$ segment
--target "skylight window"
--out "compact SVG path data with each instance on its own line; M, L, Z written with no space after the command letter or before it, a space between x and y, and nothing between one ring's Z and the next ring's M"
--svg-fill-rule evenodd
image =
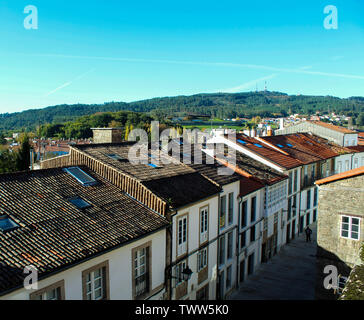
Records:
M278 147L283 148L283 145L279 144L277 144Z
M293 147L293 145L288 143L286 145L289 147Z
M161 167L157 165L152 163L148 163L148 167L149 166L153 168L161 168Z
M256 146L260 148L263 148L262 145L255 143L257 144L253 144Z
M65 168L64 171L71 175L73 177L83 185L86 186L92 186L97 184L97 181L78 167L71 167L69 168Z
M91 207L92 205L81 198L80 197L76 197L76 198L69 199L70 202L78 208L81 209L85 209Z
M242 144L246 144L246 142L242 140L238 139L237 141Z
M128 160L124 158L117 154L107 154L108 157L114 160L122 162Z
M5 232L13 230L19 227L19 225L17 224L6 215L1 215L0 218L0 230L3 232Z

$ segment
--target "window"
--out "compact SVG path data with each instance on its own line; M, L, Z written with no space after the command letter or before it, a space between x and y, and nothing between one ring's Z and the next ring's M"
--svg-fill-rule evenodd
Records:
M288 181L289 186L288 193L291 194L292 192L293 175L293 174L292 170L290 173L289 171L289 183Z
M0 218L0 230L3 232L5 232L13 230L19 227L18 224L17 224L6 215L1 215Z
M254 222L256 218L256 197L252 197L254 198L251 198L251 222Z
M268 218L264 218L263 223L263 228L264 232L266 230L268 230Z
M109 272L108 261L82 272L83 292L83 296L84 300L100 300L109 298L109 286L108 281L109 277L108 274Z
M298 169L294 171L294 192L298 191L297 190L298 180Z
M184 281L183 276L183 272L186 268L187 265L186 260L184 260L176 265L175 269L176 275L175 274L176 280L175 278L176 284L176 286L180 284Z
M311 181L314 181L316 168L316 164L313 164L311 168Z
M307 190L306 207L308 210L311 206L311 190Z
M232 266L229 266L227 269L226 285L226 289L229 289L231 287L232 281Z
M358 160L360 159L356 158L354 160L354 168L358 168Z
M133 249L132 253L133 255L133 267L134 271L133 278L133 295L136 299L148 293L150 288L150 274L149 269L150 271L150 242L149 244L139 248Z
M198 258L198 272L199 272L207 266L208 262L208 253L207 248L205 248L199 251L197 256Z
M196 300L209 300L209 286L208 284L196 292Z
M234 203L234 193L229 193L228 214L228 223L231 224L233 223L233 219Z
M220 228L224 227L225 225L226 208L226 195L225 195L220 198Z
M30 296L30 300L64 300L64 280L62 280L52 285L46 287L31 294Z
M183 217L178 219L178 223L177 224L178 228L177 233L178 233L177 238L178 239L177 254L179 256L183 254L187 251L187 216L185 216Z
M227 259L232 259L233 255L233 231L231 232L229 232L227 238L228 236L228 245L227 243L228 247L227 254Z
M292 210L292 216L294 217L296 216L297 206L297 197L300 195L295 195L293 198L293 203L292 208L291 212Z
M318 189L316 186L314 189L314 206L317 206L318 202Z
M345 171L348 171L349 169L349 160L345 160Z
M245 232L241 233L240 238L240 240L241 246L239 247L244 248L246 245L246 231L243 231Z
M203 243L208 240L208 222L209 208L207 207L205 207L200 210L200 243Z
M84 209L92 207L92 205L81 198L80 197L77 197L69 199L70 202L78 208L80 209Z
M360 219L355 217L346 216L342 216L341 227L341 237L342 237L355 240L359 240L360 238Z
M254 242L255 240L256 235L255 237L255 235L256 227L255 225L251 227L250 230L250 242Z
M98 183L97 182L97 181L87 174L82 170L78 167L72 167L68 168L62 169L69 174L82 184L82 185L87 186L92 186Z
M242 228L246 227L247 223L247 201L245 200L242 204L242 217L241 226Z
M225 236L222 236L219 240L219 265L221 265L225 263Z
M338 172L336 173L341 173L342 171L342 162L340 161L338 161L338 171L337 169Z
M289 198L288 201L288 205L287 216L287 220L290 220L291 216L292 204L292 198Z

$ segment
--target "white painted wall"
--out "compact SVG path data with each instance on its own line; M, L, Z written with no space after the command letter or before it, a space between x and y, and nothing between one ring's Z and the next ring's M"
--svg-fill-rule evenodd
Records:
M149 241L152 241L152 290L164 283L164 279L166 244L166 230L164 229L141 239L80 264L40 281L38 285L38 290L51 285L61 280L65 280L65 300L82 300L82 271L92 267L107 260L109 260L110 300L119 300L117 299L129 300L133 299L132 294L132 277L133 273L132 266L132 249L144 244ZM27 290L22 288L0 298L4 300L29 300L31 293L37 290ZM162 291L152 299L160 299L163 295Z
M186 214L188 215L188 224L187 231L188 235L187 239L188 247L188 251L187 264L193 273L190 280L188 282L188 294L182 299L195 299L197 291L208 283L209 283L209 299L215 299L216 294L217 250L217 241L218 209L218 194L208 199L189 206L177 211L177 214L173 216L172 233L172 264L177 260L177 224L178 218ZM208 233L209 241L215 240L208 247L208 279L200 284L198 284L198 271L197 267L200 230L200 209L206 206L209 206L209 228ZM175 281L172 281L172 300L175 296ZM175 276L175 266L172 270L172 275Z

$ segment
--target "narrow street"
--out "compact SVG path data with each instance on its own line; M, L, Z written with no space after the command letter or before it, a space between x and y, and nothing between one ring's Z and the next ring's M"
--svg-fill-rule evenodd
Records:
M240 289L229 298L235 300L268 300L272 299L287 300L313 300L314 296L316 271L315 266L316 260L315 256L317 247L316 240L316 223L310 226L313 232L312 237L312 242L306 242L304 233L283 247L279 253L266 263L262 263L260 269L242 284Z

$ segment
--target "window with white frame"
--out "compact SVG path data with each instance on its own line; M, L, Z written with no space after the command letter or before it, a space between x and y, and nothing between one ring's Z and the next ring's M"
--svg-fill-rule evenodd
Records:
M184 216L180 218L179 217L177 225L178 228L177 233L178 233L177 240L178 238L177 255L179 256L183 254L187 251L187 216Z
M341 237L355 240L359 240L360 238L360 218L349 216L343 216L345 215L341 216Z
M186 268L187 264L186 260L183 261L179 263L175 266L175 280L176 286L180 284L184 281L183 276L183 272Z
M207 241L208 239L208 224L209 212L209 208L207 207L205 207L200 210L200 243L203 243Z
M135 292L133 296L138 297L145 294L149 291L149 247L147 246L140 249L134 250L134 288Z
M342 162L340 161L338 161L338 168L337 173L341 173L342 171Z
M221 238L220 236L219 243L219 265L221 265L225 263L225 238L224 234Z
M52 285L46 287L35 292L31 294L30 295L30 300L64 300L64 280L62 280Z
M106 263L94 267L94 268L87 270L83 272L83 277L84 299L87 300L98 300L107 299L108 297L107 281L108 277L108 263Z
M207 247L199 251L197 256L198 258L198 272L199 272L207 266L208 262L208 252Z
M233 223L234 204L234 193L232 192L233 193L229 193L228 210L228 223L231 224Z
M227 259L232 259L233 255L233 231L232 231L228 233L227 238Z
M225 226L226 212L226 195L222 196L221 195L220 202L220 219L219 225L220 223L220 228L224 227Z

